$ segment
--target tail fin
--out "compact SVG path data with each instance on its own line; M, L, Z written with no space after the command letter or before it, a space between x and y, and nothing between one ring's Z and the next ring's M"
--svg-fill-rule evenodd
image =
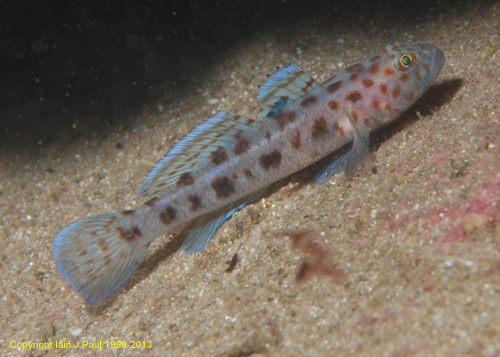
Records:
M106 298L114 292L127 280L143 259L147 250L147 246L140 246L127 241L120 235L121 229L118 224L122 213L111 213L91 217L77 221L62 229L53 239L53 254L59 271L71 286L77 292L90 303Z

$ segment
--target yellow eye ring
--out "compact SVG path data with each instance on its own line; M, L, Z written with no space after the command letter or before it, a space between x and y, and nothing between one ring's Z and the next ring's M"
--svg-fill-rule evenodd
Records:
M416 63L416 57L414 54L408 53L403 53L399 55L398 61L399 67L403 70L407 69L415 65Z

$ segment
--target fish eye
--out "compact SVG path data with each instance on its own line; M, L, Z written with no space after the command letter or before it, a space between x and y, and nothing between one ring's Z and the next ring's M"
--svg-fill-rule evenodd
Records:
M408 53L403 53L399 56L398 63L398 64L401 70L405 70L415 65L416 63L416 57L414 54Z

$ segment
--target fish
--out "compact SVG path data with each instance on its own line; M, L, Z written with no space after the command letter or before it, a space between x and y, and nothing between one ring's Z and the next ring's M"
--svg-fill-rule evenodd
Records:
M159 236L173 232L190 221L194 222L181 247L186 253L200 252L221 226L236 211L258 200L270 185L325 158L334 157L321 167L315 181L319 183L327 182L340 171L351 177L366 157L370 156L369 144L370 132L395 120L417 100L434 83L445 63L445 54L433 43L388 44L379 52L350 66L321 83L293 64L277 69L259 88L257 99L263 103L259 113L263 120L256 120L227 111L221 111L201 123L175 144L167 154L155 165L137 191L146 201L135 209L97 215L76 221L61 229L53 239L53 254L58 270L73 290L91 304L108 297L120 288L144 259L149 245Z

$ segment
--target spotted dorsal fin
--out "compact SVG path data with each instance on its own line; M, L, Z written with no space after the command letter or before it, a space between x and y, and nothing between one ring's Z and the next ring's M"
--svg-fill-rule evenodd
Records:
M214 151L221 147L227 147L237 142L241 136L248 132L252 131L259 122L253 120L230 112L221 111L196 127L172 147L170 151L155 165L138 190L139 195L147 197L160 194L174 184L182 180L182 176L192 171L197 166L207 163L213 155Z
M300 97L314 88L318 88L319 84L315 80L294 64L290 64L286 67L282 68L278 68L274 74L269 76L266 82L259 87L259 92L257 98L259 100L263 103L262 108L259 113L264 118L273 113L276 112L287 103Z

